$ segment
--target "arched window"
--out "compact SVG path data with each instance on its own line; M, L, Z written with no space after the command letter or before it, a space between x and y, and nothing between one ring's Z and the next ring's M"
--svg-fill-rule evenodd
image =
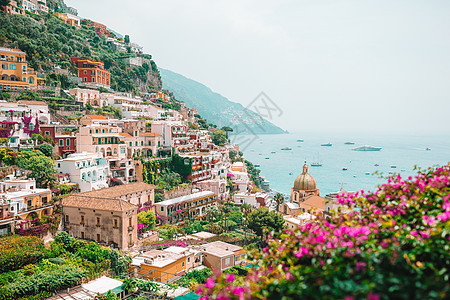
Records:
M33 77L29 77L29 81L28 79L29 83L30 84L34 84L34 78Z

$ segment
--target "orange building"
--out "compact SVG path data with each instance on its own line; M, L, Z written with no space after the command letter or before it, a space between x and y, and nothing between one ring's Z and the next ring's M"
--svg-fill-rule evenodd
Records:
M79 17L68 13L54 13L55 16L64 21L66 24L80 28L81 25L80 24L81 21Z
M37 75L35 71L31 68L29 68L26 59L26 53L19 50L20 49L1 48L0 46L0 62L1 66L0 71L0 90L19 91L25 91L29 89L34 89L37 84Z
M90 21L87 25L87 26L94 27L96 32L102 33L101 34L106 36L110 36L111 33L110 32L107 28L106 25L93 21Z
M6 13L12 15L18 14L21 15L25 15L23 8L18 6L17 1L11 0L8 5L4 7L5 14Z
M82 78L82 82L86 84L105 86L109 88L110 84L110 71L105 70L103 61L99 61L91 60L85 57L72 57L71 61L73 65L74 63L78 70L78 77Z

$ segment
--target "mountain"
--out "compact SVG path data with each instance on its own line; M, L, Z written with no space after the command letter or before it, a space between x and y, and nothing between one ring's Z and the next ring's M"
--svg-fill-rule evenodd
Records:
M241 104L233 102L221 95L212 91L209 87L171 71L159 68L163 84L163 88L172 92L177 99L184 102L186 106L196 108L199 114L208 121L220 127L227 126L233 128L235 133L246 134L275 134L286 133L284 130L268 121L263 118L254 111L244 108Z

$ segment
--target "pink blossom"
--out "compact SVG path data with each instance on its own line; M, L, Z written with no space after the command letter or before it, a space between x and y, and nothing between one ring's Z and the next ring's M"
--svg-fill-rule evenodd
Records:
M229 282L233 282L235 279L235 275L233 274L227 274L226 280Z
M287 272L286 275L286 280L290 280L294 278L294 277L291 273Z
M210 277L211 278L208 278L205 284L205 287L209 289L212 289L215 285L215 284L214 280Z

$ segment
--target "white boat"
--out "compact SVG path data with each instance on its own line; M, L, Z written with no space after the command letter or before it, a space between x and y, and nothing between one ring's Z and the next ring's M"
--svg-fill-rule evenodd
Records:
M320 145L326 147L330 147L333 145L331 143L327 143L326 144L322 144Z
M353 145L356 143L352 142L346 142L343 144L348 145Z
M321 163L317 162L313 163L311 163L311 166L314 167L320 167L323 165Z
M351 150L358 151L379 151L383 148L379 147L376 147L368 145L364 145L364 146L354 148Z
M285 148L281 148L281 150L292 150L292 149L288 147L283 147Z

